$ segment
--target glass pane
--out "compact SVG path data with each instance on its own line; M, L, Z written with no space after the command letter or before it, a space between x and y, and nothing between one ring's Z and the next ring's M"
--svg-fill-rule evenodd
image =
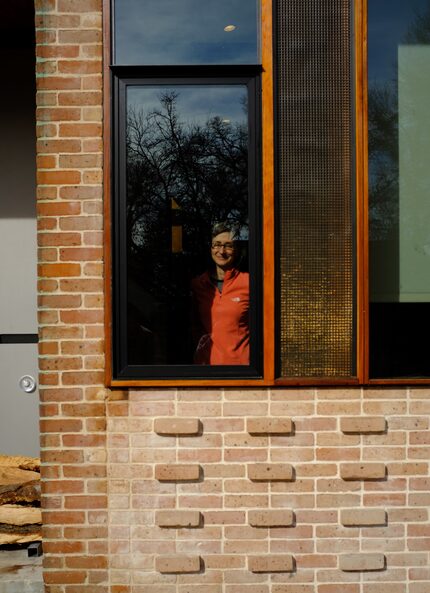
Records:
M126 136L127 293L128 309L128 363L134 365L249 365L250 332L249 327L248 220L248 138L247 87L243 85L184 85L145 85L129 87L127 93Z
M418 332L427 336L430 329L430 172L429 162L430 142L430 3L426 0L370 0L368 7L369 37L368 69L369 75L368 103L369 107L369 212L370 234L370 369L371 377L414 377L430 375L427 348L422 345Z
M277 33L278 120L277 135L278 176L279 248L279 373L283 377L347 377L355 374L354 325L354 248L351 156L352 134L351 124L350 53L350 0L332 0L328 3L317 0L278 0L276 13Z
M114 60L116 64L167 65L201 64L254 64L260 62L258 43L258 0L117 0L114 9Z

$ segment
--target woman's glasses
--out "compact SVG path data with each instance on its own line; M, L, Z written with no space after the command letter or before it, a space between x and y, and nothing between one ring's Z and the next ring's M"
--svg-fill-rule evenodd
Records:
M211 246L212 250L217 251L225 250L227 252L233 252L235 248L235 247L233 243L229 243L214 242Z

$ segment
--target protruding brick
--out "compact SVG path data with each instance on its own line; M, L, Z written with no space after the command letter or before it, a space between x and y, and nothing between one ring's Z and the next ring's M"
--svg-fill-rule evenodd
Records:
M361 433L365 434L372 433L383 433L386 431L387 425L386 419L382 416L362 416L360 417L345 417L340 419L340 425L342 433Z
M290 510L254 510L249 512L249 524L254 527L291 527L294 523L294 513Z
M294 559L292 555L272 555L270 556L248 556L248 568L251 572L258 573L283 572L294 572Z
M386 468L385 464L379 463L345 463L341 464L340 471L341 478L344 480L378 480L386 478Z
M189 573L195 573L200 572L202 563L200 556L174 555L169 555L165 556L160 556L156 558L156 570L161 573L165 574L174 573L178 574Z
M164 418L155 418L154 429L157 434L169 436L174 435L198 435L201 431L201 426L198 418L188 418L166 417Z
M341 555L339 561L339 566L342 571L373 571L384 570L386 567L386 560L384 554L376 553L370 553L368 554L351 554Z
M387 524L387 515L385 509L344 509L341 513L341 522L343 526L382 526Z
M247 432L251 434L291 434L293 431L293 424L291 418L247 418Z
M292 465L288 464L273 464L257 463L248 465L248 478L253 481L292 481L294 478L294 470Z
M179 528L186 527L191 528L200 526L202 522L202 514L198 511L172 511L169 510L165 511L158 511L156 514L156 523L159 527L170 528Z
M155 478L160 481L195 481L200 479L201 473L201 467L197 464L162 464L155 467Z

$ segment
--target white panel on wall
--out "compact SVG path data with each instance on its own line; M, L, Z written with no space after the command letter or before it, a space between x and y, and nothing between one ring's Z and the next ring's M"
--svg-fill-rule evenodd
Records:
M20 388L19 381L22 376L28 375L37 380L37 344L0 344L0 375L1 379L0 390L1 411L0 420L0 454L30 456L39 457L39 395L37 390L28 394Z
M7 50L3 48L0 54L4 66L2 91L0 95L0 299L0 334L11 333L37 333L37 249L36 226L35 165L35 113L34 50Z
M399 300L403 302L430 302L430 84L430 47L423 45L399 46L398 57L399 121L399 215Z

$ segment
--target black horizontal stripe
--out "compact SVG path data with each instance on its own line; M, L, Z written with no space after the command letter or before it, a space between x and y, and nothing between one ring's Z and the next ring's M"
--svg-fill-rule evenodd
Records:
M38 343L38 334L21 334L15 333L17 334L0 334L0 344L19 344L34 343Z

